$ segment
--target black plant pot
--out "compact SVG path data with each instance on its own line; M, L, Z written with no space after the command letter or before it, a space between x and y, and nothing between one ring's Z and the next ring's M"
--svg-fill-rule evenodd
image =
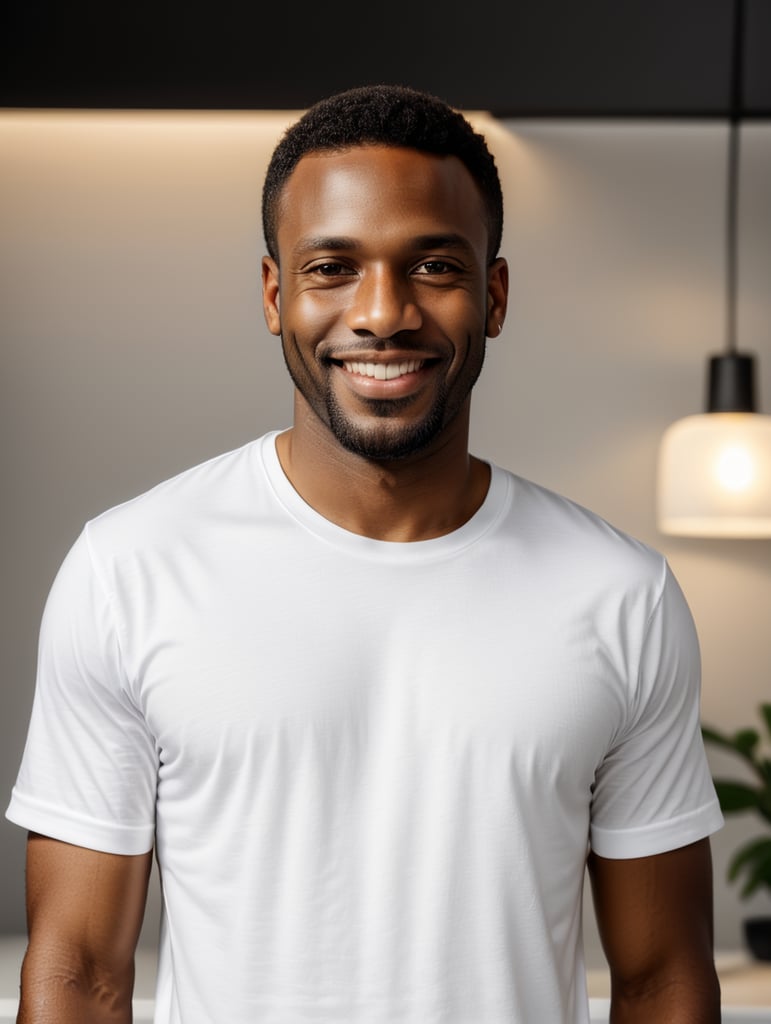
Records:
M771 961L771 917L755 917L745 919L744 926L745 938L750 951L757 960Z

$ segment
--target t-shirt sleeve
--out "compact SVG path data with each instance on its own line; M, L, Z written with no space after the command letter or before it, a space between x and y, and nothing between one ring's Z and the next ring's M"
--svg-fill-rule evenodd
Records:
M598 855L610 858L629 858L665 852L704 838L722 827L723 819L705 754L700 725L700 652L695 626L683 594L669 567L665 564L663 588L645 626L636 682L631 692L625 725L597 772L592 805L591 846Z
M156 746L140 713L131 698L122 665L118 630L109 595L95 568L85 530L63 562L49 594L41 623L36 688L24 755L6 816L13 822L29 830L76 845L116 854L141 854L153 847L157 769Z

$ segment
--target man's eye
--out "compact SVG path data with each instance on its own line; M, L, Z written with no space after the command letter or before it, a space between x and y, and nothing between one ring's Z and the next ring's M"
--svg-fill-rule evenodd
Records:
M422 263L415 269L418 274L436 275L448 273L456 268L453 265L445 261L439 260L431 260Z
M312 272L327 277L333 277L352 273L349 269L341 264L332 262L326 262L312 267Z

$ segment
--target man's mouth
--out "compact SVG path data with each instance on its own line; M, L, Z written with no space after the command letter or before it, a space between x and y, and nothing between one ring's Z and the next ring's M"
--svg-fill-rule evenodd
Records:
M419 371L423 366L426 360L406 360L404 361L387 363L381 362L344 361L340 364L347 373L373 378L377 380L390 380Z

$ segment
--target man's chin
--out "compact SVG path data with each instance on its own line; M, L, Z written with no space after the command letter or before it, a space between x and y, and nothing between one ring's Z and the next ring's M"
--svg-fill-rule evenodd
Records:
M349 452L372 461L389 462L408 458L425 450L436 438L441 430L441 422L437 423L435 419L407 427L390 424L387 429L381 424L366 428L359 428L346 421L337 423L333 417L330 427L338 443Z

